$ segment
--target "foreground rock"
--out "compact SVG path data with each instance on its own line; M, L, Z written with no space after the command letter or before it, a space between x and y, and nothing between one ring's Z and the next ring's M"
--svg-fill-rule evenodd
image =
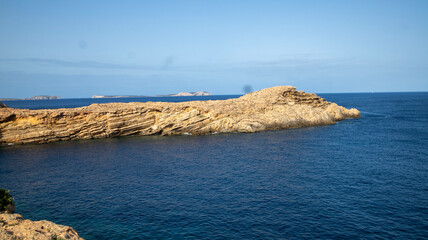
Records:
M349 110L330 102L313 94L297 91L292 86L280 86L266 89L248 94L236 99L212 101L198 101L175 103L163 102L93 104L87 107L68 109L31 110L6 108L0 109L0 144L44 143L65 140L101 138L134 135L197 135L228 132L253 132L266 130L281 129L332 124L343 119L360 117L360 112L355 109Z
M15 239L23 239L46 240L59 239L82 240L74 229L70 227L56 224L46 220L38 221L24 220L22 216L18 214L12 214L0 213L0 239L4 240Z

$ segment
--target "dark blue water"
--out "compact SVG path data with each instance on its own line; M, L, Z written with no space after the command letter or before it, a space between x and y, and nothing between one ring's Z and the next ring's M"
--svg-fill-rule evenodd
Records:
M31 219L48 219L57 223L72 226L86 239L327 239L427 239L428 232L428 93L376 93L372 94L326 94L322 96L341 105L358 108L362 113L361 119L344 120L335 125L245 134L226 134L206 136L152 137L135 137L55 143L42 145L10 146L0 148L0 187L10 189L16 200L18 212Z
M115 98L91 98L69 99L40 100L11 100L3 101L3 103L12 108L31 109L48 109L69 108L73 108L87 106L94 103L99 103L122 102L126 103L133 102L173 102L196 101L217 100L221 100L239 97L241 95L214 95L210 96L192 96L170 97L137 97Z

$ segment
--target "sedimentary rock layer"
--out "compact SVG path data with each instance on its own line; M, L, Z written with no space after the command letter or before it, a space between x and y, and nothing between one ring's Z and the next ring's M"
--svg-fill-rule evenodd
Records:
M349 110L330 102L314 94L297 91L293 86L280 86L262 90L248 94L236 99L209 101L196 101L176 103L166 102L92 104L91 106L69 109L28 110L24 109L0 108L0 144L44 143L67 140L101 138L134 135L197 135L228 132L254 132L266 130L281 129L331 124L347 118L360 118L360 112L354 108Z
M82 240L74 229L70 227L56 224L46 220L38 221L24 220L20 214L12 214L0 213L0 239L4 240L27 239L47 240L58 239Z

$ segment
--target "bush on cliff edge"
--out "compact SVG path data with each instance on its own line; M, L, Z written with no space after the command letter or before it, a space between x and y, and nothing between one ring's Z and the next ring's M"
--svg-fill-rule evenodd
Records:
M0 212L8 212L13 213L14 211L14 199L8 190L2 189L0 189Z
M0 108L8 108L6 105L1 102L0 103Z

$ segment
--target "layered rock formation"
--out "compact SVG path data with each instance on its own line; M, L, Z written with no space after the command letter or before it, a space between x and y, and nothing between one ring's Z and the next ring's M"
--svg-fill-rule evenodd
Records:
M229 132L254 132L266 130L281 129L331 124L347 118L360 118L360 112L354 108L349 110L328 101L313 94L298 91L292 86L280 86L262 90L248 94L236 99L212 101L196 101L175 103L165 102L95 104L86 107L67 109L30 110L6 108L0 109L0 144L43 143L66 140L100 138L134 135L196 135Z
M83 240L73 228L66 226L56 224L46 220L38 221L24 220L20 214L12 214L0 213L0 239L5 240L26 239L45 240L60 239L67 240L65 239L76 240Z

